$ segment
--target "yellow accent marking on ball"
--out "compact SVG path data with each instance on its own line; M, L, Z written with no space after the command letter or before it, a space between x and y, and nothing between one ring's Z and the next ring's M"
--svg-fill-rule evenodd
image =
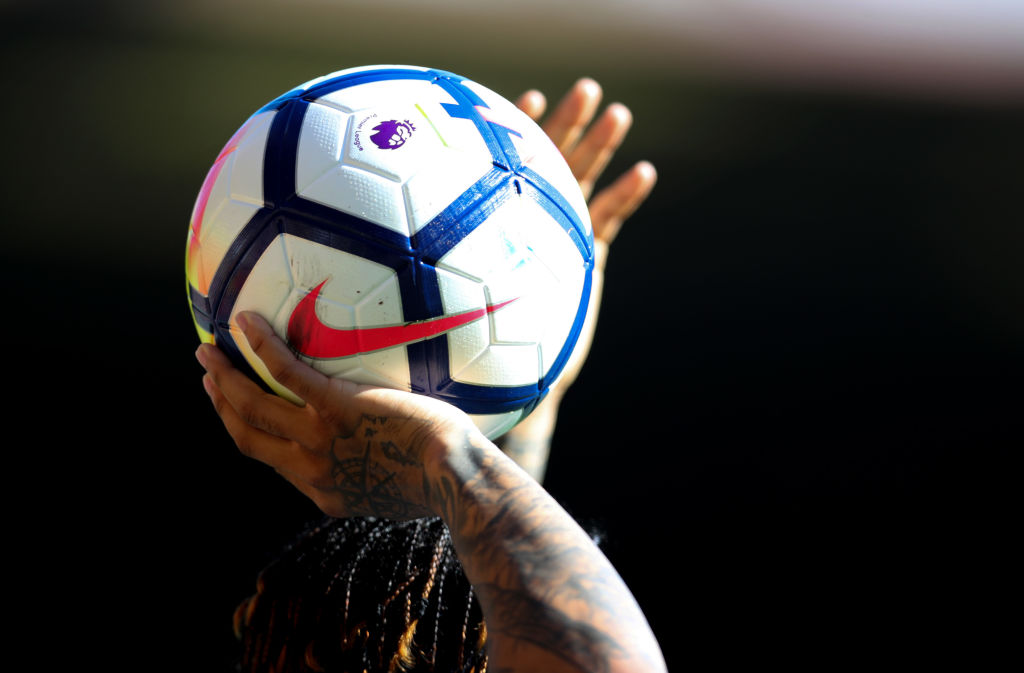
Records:
M438 136L444 146L448 147L447 143L441 135L437 128L429 118L418 103L415 106L430 125Z

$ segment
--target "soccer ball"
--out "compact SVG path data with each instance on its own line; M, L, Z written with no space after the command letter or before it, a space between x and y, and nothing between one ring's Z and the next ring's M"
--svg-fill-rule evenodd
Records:
M252 351L234 321L238 312L251 309L265 317L298 357L326 375L438 397L464 410L487 436L495 438L515 425L539 403L570 358L586 318L594 259L593 235L585 201L565 160L543 131L511 103L480 85L451 73L419 67L386 65L345 70L307 82L270 102L248 119L223 148L204 181L193 210L185 257L189 302L200 339L217 345L242 369L276 393L298 402L293 394L275 381Z

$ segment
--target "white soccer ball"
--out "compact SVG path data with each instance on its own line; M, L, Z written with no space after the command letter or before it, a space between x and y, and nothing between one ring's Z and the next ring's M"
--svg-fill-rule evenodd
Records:
M200 339L217 344L242 369L282 396L294 399L292 393L274 381L239 331L234 318L243 309L261 313L301 359L327 375L429 395L462 408L491 439L510 429L537 405L568 361L584 323L591 289L594 247L587 207L576 181L557 148L531 119L498 94L455 74L419 67L384 65L344 70L306 83L267 104L246 121L224 147L205 179L193 210L186 257L189 300Z

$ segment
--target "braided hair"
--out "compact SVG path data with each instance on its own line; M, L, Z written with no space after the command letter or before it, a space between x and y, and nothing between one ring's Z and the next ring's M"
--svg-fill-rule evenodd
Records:
M234 616L235 632L243 645L239 670L243 673L323 672L390 673L430 671L485 673L487 664L485 651L486 629L478 602L456 556L448 529L438 517L402 522L371 518L327 519L308 528L258 577L257 593L241 603Z

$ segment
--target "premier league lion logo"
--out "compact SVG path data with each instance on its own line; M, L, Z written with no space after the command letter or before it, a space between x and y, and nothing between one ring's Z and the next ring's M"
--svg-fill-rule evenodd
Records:
M410 123L393 120L387 120L373 127L374 134L370 136L370 140L380 149L392 150L402 147L415 129Z

